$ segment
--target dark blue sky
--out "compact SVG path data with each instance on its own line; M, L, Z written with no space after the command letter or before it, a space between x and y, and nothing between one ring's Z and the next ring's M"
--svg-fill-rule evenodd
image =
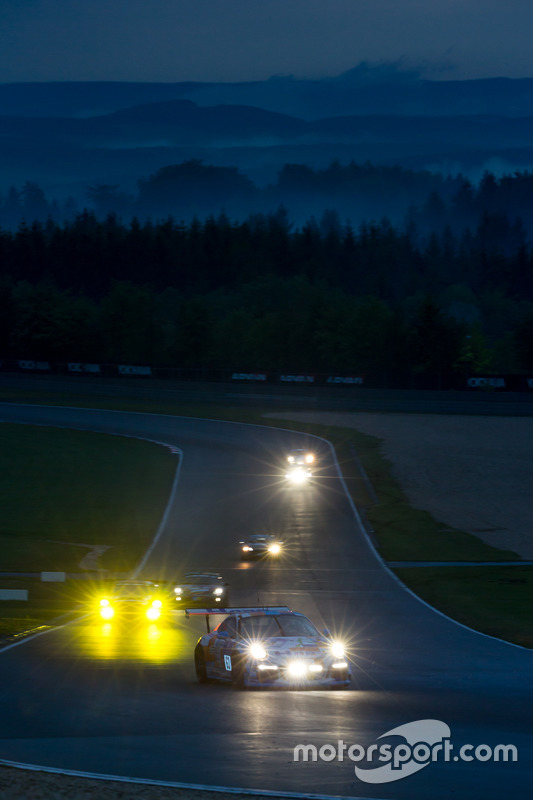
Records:
M47 80L240 81L292 74L298 77L321 77L339 74L362 62L400 61L405 68L420 67L427 78L533 77L533 0L0 0L0 82Z

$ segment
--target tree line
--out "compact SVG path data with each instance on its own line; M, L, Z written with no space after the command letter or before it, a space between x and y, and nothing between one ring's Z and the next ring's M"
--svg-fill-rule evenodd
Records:
M524 240L504 248L489 214L457 236L450 226L421 238L387 220L352 227L331 210L296 227L282 207L272 214L254 214L237 223L224 214L187 224L170 217L159 222L132 220L125 224L113 213L101 221L94 212L84 211L70 221L21 224L15 232L0 230L0 355L5 357L135 363L174 367L207 367L242 370L355 371L369 375L400 370L421 374L482 374L490 371L507 373L533 370L533 250Z
M86 187L84 197L69 197L60 201L48 198L37 183L28 180L21 188L10 186L0 197L0 228L15 231L22 222L29 225L35 220L60 224L73 221L86 207L102 222L112 213L127 223L132 220L159 222L170 216L187 224L223 213L233 220L245 220L252 214L270 214L282 205L293 223L303 226L311 216L320 219L325 210L334 209L343 222L348 221L355 226L387 217L396 226L408 229L412 238L420 242L433 233L449 230L458 238L467 229L476 229L485 219L486 235L506 252L514 251L516 244L533 239L533 175L526 171L498 177L487 171L476 186L462 175L447 176L423 170L415 171L396 166L333 162L322 170L299 164L285 164L274 183L261 188L236 168L207 165L195 159L161 168L147 178L138 179L136 192L127 191L118 185L100 184Z

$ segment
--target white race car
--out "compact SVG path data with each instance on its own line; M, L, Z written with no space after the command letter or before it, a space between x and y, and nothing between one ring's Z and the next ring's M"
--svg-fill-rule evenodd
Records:
M281 555L283 548L283 544L274 534L251 534L245 539L239 541L241 560L249 560L269 556L274 558Z
M282 607L186 609L186 616L205 615L208 632L199 639L194 652L195 669L198 680L202 683L213 680L229 683L236 687L343 688L349 685L351 677L349 664L342 644L319 632L306 616ZM210 616L218 614L227 615L212 632L209 628Z
M312 466L315 462L315 457L313 453L307 450L301 449L290 450L287 455L286 464L286 478L294 483L303 483L312 477Z
M228 589L229 584L225 582L222 577L217 573L200 573L190 572L184 574L177 582L174 588L175 601L182 606L192 606L198 604L204 605L214 603L220 603L221 606L227 606L229 602Z

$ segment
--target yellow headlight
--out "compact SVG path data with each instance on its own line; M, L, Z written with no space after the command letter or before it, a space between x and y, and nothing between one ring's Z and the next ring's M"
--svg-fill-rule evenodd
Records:
M155 608L160 609L162 606L162 601L158 599L157 599L152 602L152 607Z
M277 544L273 544L268 547L268 552L274 555L278 555L281 551L281 547L280 545L276 543Z
M108 620L112 619L114 615L114 611L112 607L108 605L103 605L100 610L101 617L106 620Z
M147 616L149 620L153 621L157 620L160 616L160 609L154 606L152 606L148 609L147 614Z
M109 604L109 600L105 598L102 598L100 601L100 606L108 606Z

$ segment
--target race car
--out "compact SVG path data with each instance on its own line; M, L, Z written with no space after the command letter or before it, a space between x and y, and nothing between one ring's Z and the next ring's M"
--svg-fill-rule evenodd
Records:
M350 667L342 644L319 632L311 622L301 613L292 611L287 606L255 608L226 608L186 609L185 616L206 615L207 631L199 640L194 652L195 669L198 682L219 681L231 684L236 687L341 688L348 686L351 678ZM210 631L209 621L212 615L226 615L214 630Z
M314 454L307 450L301 449L291 450L287 455L285 477L293 483L303 483L312 477L312 472L311 465L315 463L315 458Z
M229 584L224 582L222 576L216 573L200 573L190 572L185 574L177 582L174 588L175 602L181 605L188 605L192 606L198 603L203 605L213 602L228 606L228 588Z
M311 451L303 449L293 449L288 452L287 457L287 461L289 465L300 466L306 466L309 468L315 461L315 455Z
M99 616L107 622L112 621L119 622L125 620L147 621L152 622L159 620L166 610L164 600L164 592L160 585L151 581L135 580L126 580L117 582L99 599Z
M282 553L283 548L283 544L274 534L251 534L245 539L239 541L240 552L242 560L249 560L268 556L277 557Z

